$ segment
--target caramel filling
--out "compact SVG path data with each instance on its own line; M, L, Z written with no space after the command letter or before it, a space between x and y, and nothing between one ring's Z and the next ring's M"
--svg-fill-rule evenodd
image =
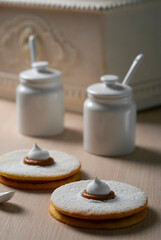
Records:
M46 166L50 165L54 163L54 159L50 157L48 160L42 160L44 161L40 160L36 160L28 158L28 156L24 158L24 163L29 165L33 165Z
M106 195L95 195L87 193L86 189L85 189L82 194L82 196L89 199L98 200L102 201L105 200L113 199L115 197L115 193L112 191L110 191L110 193Z

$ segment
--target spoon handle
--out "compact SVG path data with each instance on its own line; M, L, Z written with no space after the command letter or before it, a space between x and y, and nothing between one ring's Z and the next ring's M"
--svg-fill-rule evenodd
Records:
M32 35L30 35L29 38L29 44L31 59L31 63L37 62L36 61L36 41L34 36Z
M122 83L122 85L128 85L132 78L134 74L140 65L143 59L144 54L143 56L143 54L138 54L140 55L137 55L132 64L124 79Z

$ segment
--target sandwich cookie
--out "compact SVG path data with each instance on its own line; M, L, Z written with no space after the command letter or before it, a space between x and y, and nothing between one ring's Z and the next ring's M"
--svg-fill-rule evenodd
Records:
M6 185L18 188L27 189L54 189L64 184L72 182L80 179L81 175L80 171L81 165L79 161L75 157L63 152L51 150L52 151L48 151L39 147L36 143L31 150L19 150L5 154L0 157L0 182Z
M146 194L138 188L128 184L114 181L108 181L102 180L102 181L96 178L92 181L88 180L71 183L67 184L56 189L51 196L51 203L49 209L50 215L59 221L73 226L87 228L110 229L117 229L131 226L138 223L144 219L146 215L146 208L148 200Z

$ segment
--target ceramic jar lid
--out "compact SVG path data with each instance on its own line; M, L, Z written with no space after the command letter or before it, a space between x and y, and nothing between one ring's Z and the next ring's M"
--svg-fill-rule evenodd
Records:
M32 64L32 68L28 70L21 72L19 76L20 82L24 83L29 82L27 83L32 82L39 83L53 82L58 82L60 81L61 73L60 71L53 69L48 69L48 62L44 61L38 61L33 63Z
M130 86L126 85L122 85L122 84L118 82L119 78L118 76L114 75L105 75L100 78L100 81L101 79L102 83L97 83L92 85L87 88L88 95L90 95L101 98L120 98L130 96L132 95L132 89Z

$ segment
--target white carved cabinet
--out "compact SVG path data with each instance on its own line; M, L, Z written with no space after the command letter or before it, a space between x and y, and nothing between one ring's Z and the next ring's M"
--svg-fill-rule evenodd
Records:
M15 91L18 81L18 73L25 69L30 68L30 60L28 42L28 38L30 34L34 34L37 39L37 46L38 60L46 60L50 63L49 67L59 69L63 75L62 82L65 89L65 99L66 109L77 112L82 112L83 103L86 97L86 87L93 83L98 82L101 75L109 73L119 75L121 82L135 56L139 53L144 53L144 62L136 74L132 82L134 89L135 98L139 109L150 107L161 103L161 36L160 32L161 26L161 0L155 0L151 1L145 0L141 1L133 0L110 0L90 0L86 1L82 0L77 1L73 0L66 1L60 0L34 0L30 1L16 0L8 0L4 1L0 0L0 97L15 99Z

